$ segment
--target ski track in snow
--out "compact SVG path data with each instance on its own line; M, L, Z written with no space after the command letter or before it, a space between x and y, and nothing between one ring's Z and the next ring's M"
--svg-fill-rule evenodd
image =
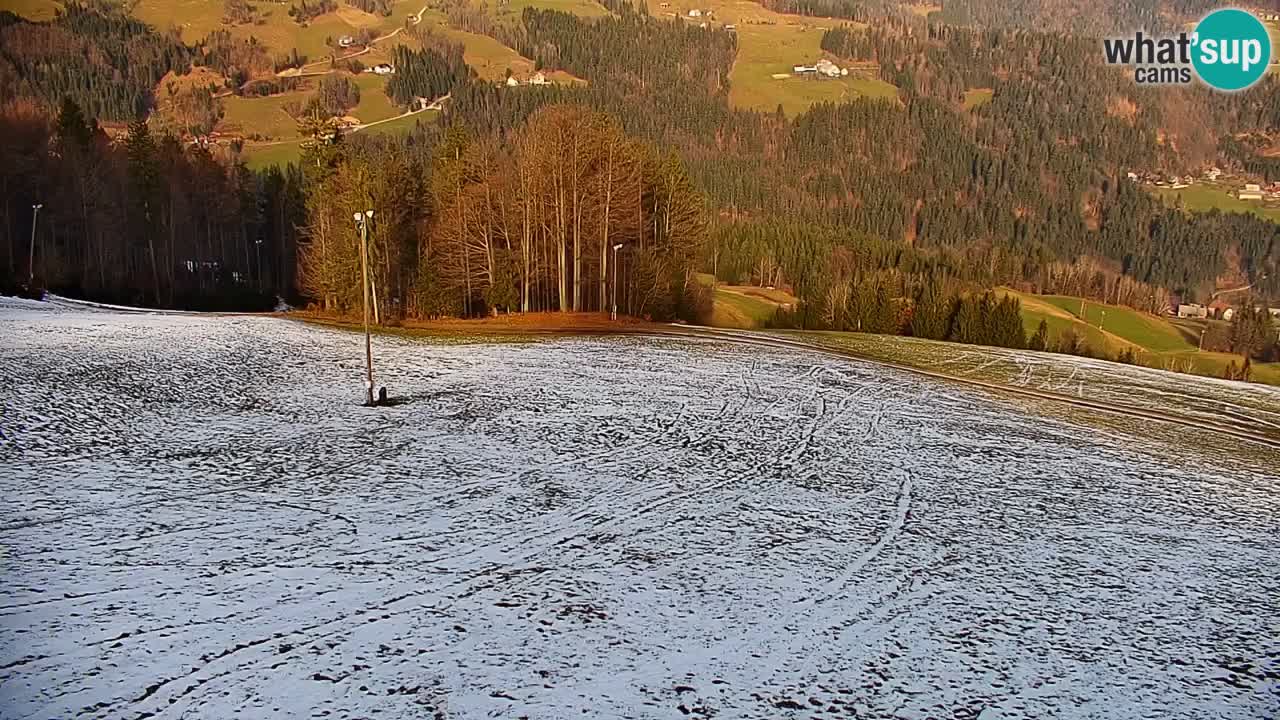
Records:
M1280 714L1280 482L1276 462L1223 458L1233 443L1148 421L1106 431L1044 415L1044 402L1022 401L856 361L709 341L634 337L545 339L534 343L450 344L377 337L377 378L406 403L374 411L357 406L363 369L360 336L268 318L153 315L0 299L0 364L7 380L0 423L0 718L477 717L1256 718ZM1017 383L1036 383L1025 361Z

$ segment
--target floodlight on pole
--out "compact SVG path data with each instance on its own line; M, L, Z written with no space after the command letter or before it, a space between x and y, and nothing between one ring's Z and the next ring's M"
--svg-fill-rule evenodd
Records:
M29 252L29 287L34 288L34 249L36 237L38 214L43 207L43 203L36 203L32 205L33 213Z
M353 214L353 218L360 235L363 296L363 318L366 344L366 385L367 405L374 406L374 387L372 367L371 340L369 322L369 288L368 265L368 226L374 211L370 209L363 213L357 212Z
M623 243L617 243L612 246L613 275L612 288L612 297L611 320L617 320L617 251L623 247Z

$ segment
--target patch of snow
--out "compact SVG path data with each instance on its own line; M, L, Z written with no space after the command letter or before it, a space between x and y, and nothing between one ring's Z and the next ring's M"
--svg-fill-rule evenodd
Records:
M1039 413L1038 406L883 367L802 352L681 339L567 338L517 343L435 343L387 336L375 339L375 380L405 402L392 408L360 408L364 337L272 318L133 314L0 299L0 366L7 380L0 430L0 715L7 717L386 717L678 717L793 718L855 713L860 717L1258 718L1276 709L1278 667L1280 488L1275 462L1240 461L1225 471L1217 449L1173 460L1159 449L1184 433L1156 422L1112 435Z

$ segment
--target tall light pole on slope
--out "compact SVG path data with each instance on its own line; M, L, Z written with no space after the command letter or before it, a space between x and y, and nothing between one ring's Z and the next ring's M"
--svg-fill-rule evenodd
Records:
M617 279L618 275L617 266L617 252L623 245L619 243L612 246L613 279L612 284L612 299L611 320L617 321Z
M367 376L366 380L367 402L369 406L374 406L374 389L372 367L371 342L369 323L369 288L368 265L368 226L374 214L371 208L362 213L358 212L352 215L360 235L363 295L363 318L365 334Z
M32 205L33 210L32 223L29 252L29 287L34 288L34 250L37 228L38 214L43 205L42 203L37 203Z

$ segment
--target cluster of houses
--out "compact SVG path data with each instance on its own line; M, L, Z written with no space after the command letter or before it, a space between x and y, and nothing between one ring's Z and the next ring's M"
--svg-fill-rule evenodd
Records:
M1253 184L1246 184L1242 190L1238 193L1238 198L1242 200L1261 200L1265 199L1280 200L1280 182L1273 182L1267 185Z
M1220 301L1206 305L1194 303L1179 304L1174 312L1178 318L1189 319L1220 319L1224 321L1231 321L1235 315L1236 308ZM1272 318L1280 320L1280 307L1266 309ZM1261 311L1260 305L1257 309Z
M836 65L828 59L823 58L818 60L814 65L797 65L793 67L793 75L802 77L835 78L849 75L848 68L842 68Z
M1182 189L1195 184L1196 180L1192 175L1179 176L1145 172L1141 173L1128 172L1127 176L1130 181L1150 185L1157 187L1173 189ZM1207 173L1205 179L1209 179ZM1222 171L1217 171L1220 175ZM1218 176L1214 176L1215 181Z
M526 83L523 83L514 76L508 76L504 84L508 87L517 87L523 84L534 86L544 86L554 84L540 71L534 73Z
M1127 176L1130 181L1174 190L1190 187L1198 181L1192 175L1179 176L1146 172L1140 173L1128 172ZM1258 201L1266 199L1280 200L1280 182L1273 182L1268 185L1253 183L1247 183L1234 194L1239 200ZM1226 174L1219 168L1213 167L1203 172L1202 178L1209 182L1218 182Z

